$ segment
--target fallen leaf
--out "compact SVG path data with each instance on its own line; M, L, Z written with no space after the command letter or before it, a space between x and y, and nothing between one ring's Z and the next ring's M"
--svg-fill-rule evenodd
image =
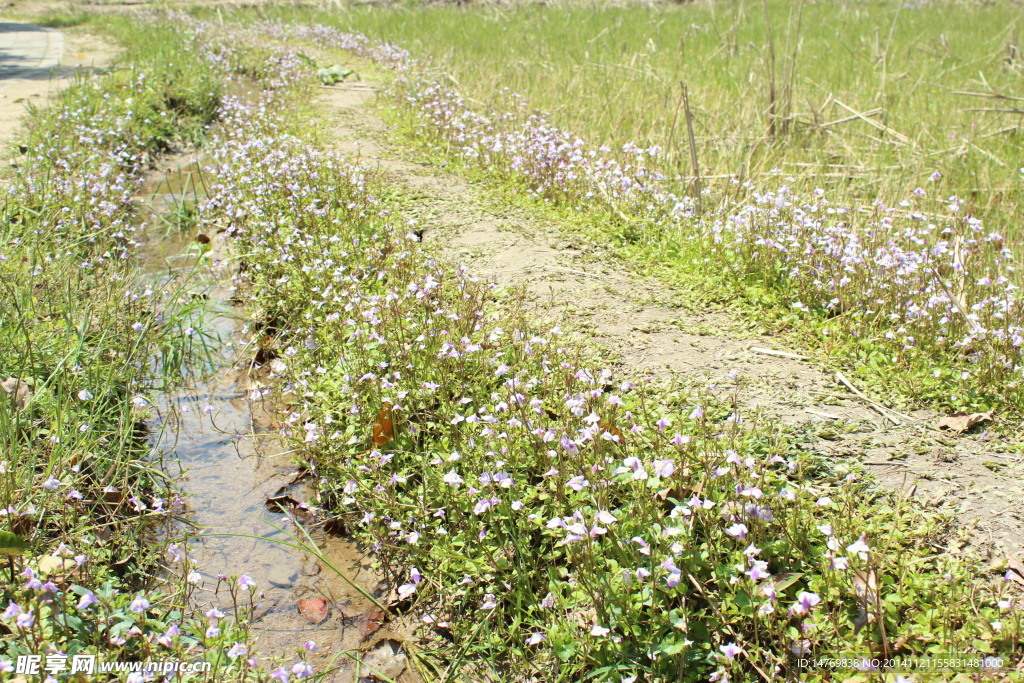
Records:
M379 608L373 608L364 613L360 619L360 633L363 638L367 639L374 635L382 626L385 618L384 612Z
M972 413L958 412L940 419L936 426L939 429L952 431L959 434L965 433L974 427L984 422L990 421L994 419L994 414L992 410L984 413Z
M6 556L10 557L22 555L27 551L31 550L31 546L23 539L16 534L5 531L0 531L0 556Z
M873 570L869 571L853 570L852 575L853 585L856 593L861 602L860 611L854 622L856 632L875 619L871 609L877 602L877 577Z
M618 438L617 443L621 444L625 442L625 438L622 432L614 425L607 421L602 419L603 420L599 420L598 425L602 432L607 432Z
M297 600L297 605L298 611L313 624L319 624L326 620L330 611L330 606L326 599L318 597Z
M275 512L286 513L290 512L299 505L299 501L284 493L279 493L268 498L265 503L268 510Z
M372 441L375 446L381 447L387 444L394 436L393 409L392 404L385 402L377 417L373 426Z

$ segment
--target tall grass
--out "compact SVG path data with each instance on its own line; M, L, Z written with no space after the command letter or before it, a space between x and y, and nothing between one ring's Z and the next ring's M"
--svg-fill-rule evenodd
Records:
M937 171L944 174L937 191L962 196L969 212L1017 239L1024 188L1019 173L1024 150L1020 113L995 111L1020 109L1019 103L980 95L1021 96L1020 9L1010 2L787 2L739 0L730 2L613 6L574 4L474 8L409 6L385 11L354 7L315 14L316 19L398 44L441 65L467 97L486 103L505 88L524 95L530 106L547 112L555 123L617 149L627 142L663 147L667 170L684 178L693 174L681 103L681 84L686 84L693 113L699 162L709 180L758 178L776 167L794 178L794 190L823 187L835 200L866 204L905 197ZM287 18L294 10L277 10Z

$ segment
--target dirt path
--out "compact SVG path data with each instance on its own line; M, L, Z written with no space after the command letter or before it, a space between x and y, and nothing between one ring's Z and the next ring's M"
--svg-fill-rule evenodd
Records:
M115 46L100 37L84 31L60 32L0 18L0 165L6 166L21 153L11 145L18 137L21 119L26 115L28 105L44 105L48 99L72 82L76 74L107 68L119 50Z
M536 313L586 333L608 351L608 360L629 376L675 377L698 386L715 384L720 390L737 393L745 415L757 411L803 435L805 448L836 461L861 459L882 484L936 505L949 505L963 526L971 529L971 544L983 548L993 560L1024 555L1024 518L1019 504L1023 496L1021 459L987 434L957 437L931 428L941 416L925 410L903 417L858 396L822 364L796 349L779 349L777 340L751 334L741 320L719 311L696 311L672 305L666 285L643 277L614 262L597 246L579 243L523 210L495 210L476 186L440 169L409 162L408 152L387 140L393 134L374 112L375 83L362 82L324 90L322 100L340 150L360 157L364 164L381 169L404 196L427 241L437 243L446 254L505 287L523 286ZM949 549L956 552L962 545L954 541Z

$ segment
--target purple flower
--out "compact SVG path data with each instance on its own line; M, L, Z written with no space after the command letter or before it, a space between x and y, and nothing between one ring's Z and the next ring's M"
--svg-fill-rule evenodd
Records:
M730 660L733 660L736 656L745 652L745 650L734 642L719 646L720 651Z
M13 602L14 601L9 600L9 604L2 614L2 618L4 621L8 621L18 615L22 613L22 608Z
M756 581L764 578L768 578L772 575L767 570L768 562L760 561L755 561L750 569L745 572L751 580Z
M143 613L151 607L150 602L140 594L132 601L129 610L135 613Z
M731 536L738 539L744 539L748 532L748 528L743 523L735 523L726 529L726 533Z
M792 606L789 614L800 615L809 613L814 607L820 603L821 599L817 594L804 591L798 594L797 599L797 603Z
M302 661L295 664L290 671L298 678L304 678L312 676L314 673L312 666L306 662Z
M866 544L866 535L862 534L859 540L848 546L847 547L847 551L851 554L855 554L862 560L866 559L867 555L870 551L870 547Z
M92 592L86 591L77 604L77 610L83 611L92 605L100 602Z

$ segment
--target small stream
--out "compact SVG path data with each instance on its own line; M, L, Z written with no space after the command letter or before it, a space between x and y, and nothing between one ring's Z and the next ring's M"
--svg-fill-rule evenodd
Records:
M213 606L230 615L234 606L225 588L215 591L219 576L248 575L256 584L254 632L258 633L258 658L283 657L288 671L307 641L316 643L316 652L302 651L317 673L329 671L326 681L420 680L409 667L395 625L383 626L384 613L316 556L278 543L294 541L278 527L306 540L285 513L296 511L291 501L316 505L315 493L289 458L285 443L270 428L282 420L249 383L256 376L267 382L267 373L253 366L245 310L235 303L237 292L232 280L238 272L227 238L217 234L200 244L195 233L167 232L168 218L192 209L205 192L200 158L177 154L147 178L139 197L150 214L141 233L142 268L153 288L186 286L193 296L205 299L204 313L195 326L210 339L206 372L194 367L187 386L153 396L156 414L150 424L154 446L164 454L166 473L176 478L187 503L187 519L194 529L178 529L193 536L187 545L188 554L204 580L193 594L193 607L204 614ZM389 590L370 569L368 560L355 543L311 525L308 529L324 557L360 587L387 602ZM299 612L299 600L326 608L326 616L318 623ZM267 505L270 498L280 498L287 503Z

